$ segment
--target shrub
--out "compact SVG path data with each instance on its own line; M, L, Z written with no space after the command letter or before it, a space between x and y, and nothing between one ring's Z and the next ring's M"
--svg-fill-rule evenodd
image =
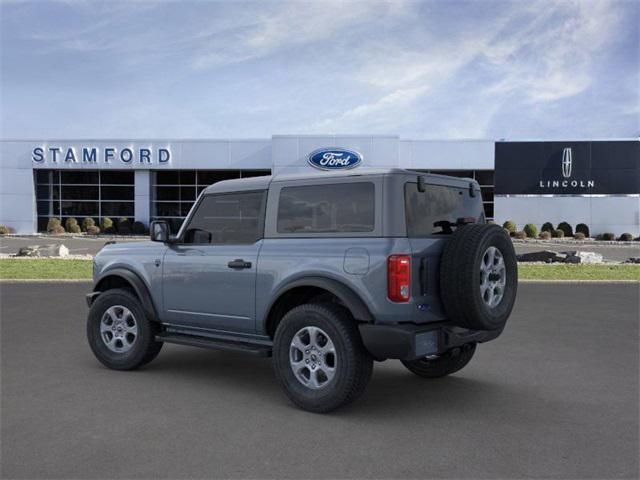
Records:
M565 236L565 232L564 231L560 229L557 229L552 232L552 236L555 238L562 238Z
M633 241L633 235L629 233L622 233L618 239L620 241L628 242L629 241Z
M533 238L537 237L538 233L536 225L529 223L524 226L523 230L527 237Z
M541 230L543 232L553 232L554 228L551 222L546 222L542 225Z
M571 226L568 222L562 222L558 225L557 229L561 230L564 232L564 236L567 237L572 237L573 235L573 230Z
M527 238L527 233L524 231L519 231L514 233L514 237L517 239L521 239L522 240Z
M100 229L105 233L114 233L115 231L114 227L113 226L113 221L108 217L103 217Z
M495 225L497 223L493 220L487 220L487 222L486 223L491 225Z
M81 233L81 229L76 219L72 217L71 217L66 220L65 224L65 228L67 232L72 233Z
M117 231L118 233L123 235L127 235L131 234L131 224L128 218L119 218L117 221Z
M55 233L54 231L57 227L61 227L61 223L60 219L56 218L51 218L48 220L47 227L47 232L50 233Z
M60 234L64 234L65 232L65 228L61 225L56 225L48 232L51 234L57 235Z
M590 233L589 228L586 224L582 223L580 223L576 225L576 230L575 228L576 233L580 233L584 234L585 237L590 237Z
M86 233L90 235L98 235L100 232L100 228L94 225L90 225L92 226L88 226L86 230Z
M503 228L512 236L514 235L517 229L515 222L508 220L503 223Z
M585 240L585 234L581 232L576 232L574 235L574 239L577 240Z
M0 225L0 234L2 234L3 235L12 233L12 229L9 227L5 225Z
M615 240L615 234L610 232L606 232L598 236L598 239L604 241L611 241Z
M135 221L132 225L132 232L137 235L142 235L146 233L146 229L143 223L139 221Z
M543 240L549 240L551 237L551 232L547 231L543 231L539 234L539 238Z
M82 230L84 231L88 231L88 228L96 225L94 219L90 217L87 217L83 219L82 224Z

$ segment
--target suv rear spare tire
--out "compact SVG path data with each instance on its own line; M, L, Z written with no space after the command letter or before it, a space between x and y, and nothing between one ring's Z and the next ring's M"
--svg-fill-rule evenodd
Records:
M496 225L477 224L461 227L453 234L443 250L440 268L440 287L443 306L448 316L455 324L465 328L481 330L494 330L503 328L515 302L517 287L517 262L514 248L511 240L503 228Z

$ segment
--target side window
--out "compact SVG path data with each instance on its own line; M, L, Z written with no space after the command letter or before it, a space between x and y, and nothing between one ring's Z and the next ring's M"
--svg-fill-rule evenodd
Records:
M263 237L264 211L266 192L247 192L245 193L217 194L205 196L199 204L185 231L184 242L191 244L251 244Z
M353 183L328 184L292 187L284 187L281 191L278 205L277 228L278 233L345 233L370 232L374 230L374 209L375 199L374 184L369 182Z

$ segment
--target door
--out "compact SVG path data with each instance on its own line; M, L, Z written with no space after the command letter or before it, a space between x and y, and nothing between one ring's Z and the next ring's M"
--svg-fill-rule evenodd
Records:
M165 254L163 272L164 320L169 323L199 328L239 331L253 333L255 329L255 291L257 260L263 237L266 191L206 195L199 201L178 242L170 246Z

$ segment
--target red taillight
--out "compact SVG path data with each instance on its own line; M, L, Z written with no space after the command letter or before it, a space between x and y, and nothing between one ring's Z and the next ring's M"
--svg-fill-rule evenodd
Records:
M388 299L395 302L406 302L409 300L410 292L410 256L404 255L392 255L388 257Z

